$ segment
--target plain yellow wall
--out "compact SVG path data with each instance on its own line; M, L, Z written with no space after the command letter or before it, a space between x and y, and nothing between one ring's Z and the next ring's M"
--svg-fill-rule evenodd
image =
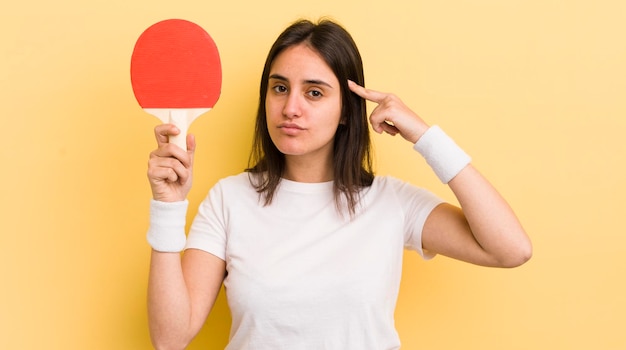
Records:
M536 254L528 264L513 271L481 268L439 257L427 263L408 253L396 318L404 349L626 349L626 243L624 217L626 136L626 3L622 1L551 0L353 1L176 1L122 0L5 2L0 15L0 110L3 145L0 150L0 349L149 349L145 301L149 248L145 240L150 193L145 174L149 151L154 147L152 129L159 121L141 110L134 99L129 80L129 60L135 40L144 29L159 20L176 17L195 21L210 32L221 51L224 79L222 96L215 109L195 122L191 129L199 141L194 187L190 196L193 210L216 179L241 171L246 165L261 69L267 50L279 32L297 17L331 16L346 25L361 48L369 88L395 92L429 122L439 124L473 156L474 162L511 202L533 240ZM390 174L429 188L449 200L455 200L405 141L375 135L377 173ZM221 349L226 343L230 320L223 294L192 349Z

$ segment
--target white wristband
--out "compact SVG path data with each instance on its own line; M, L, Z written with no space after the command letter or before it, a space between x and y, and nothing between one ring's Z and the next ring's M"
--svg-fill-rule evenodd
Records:
M446 184L451 180L464 168L471 162L471 158L437 125L433 125L422 135L414 145L414 149L422 155L433 170L442 183Z
M184 249L186 242L185 226L188 201L170 202L163 202L152 199L150 203L150 225L147 234L147 238L148 242L154 250L161 252L180 252Z

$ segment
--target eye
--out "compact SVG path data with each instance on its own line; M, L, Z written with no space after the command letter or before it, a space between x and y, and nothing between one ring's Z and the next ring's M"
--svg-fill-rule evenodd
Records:
M309 92L308 90L308 95L312 97L313 98L321 98L323 95L321 91L317 90L310 90Z
M273 86L272 89L275 93L283 93L287 92L287 87L283 85L278 84L278 85Z

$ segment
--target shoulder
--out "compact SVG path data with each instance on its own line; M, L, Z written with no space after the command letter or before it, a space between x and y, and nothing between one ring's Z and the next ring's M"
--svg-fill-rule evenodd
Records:
M224 213L234 208L235 209L245 206L253 206L258 205L259 199L259 195L252 185L246 171L238 174L225 177L219 180L210 189L200 204L200 211L216 211Z
M376 194L382 194L391 195L403 202L416 200L421 201L430 201L441 202L441 199L430 191L426 189L392 176L376 176L370 190Z
M376 176L371 186L373 190L400 191L404 190L408 188L418 189L419 188L405 181L392 176L387 175L385 176Z
M255 187L253 185L254 177L259 175L253 173L247 172L242 172L235 175L228 176L221 179L216 183L214 187L218 187L224 190L233 191L252 191L256 193Z
M239 196L256 194L256 191L251 184L250 179L251 173L243 172L238 174L225 177L217 181L209 191L206 198L236 197Z
M225 188L229 188L234 187L232 188L246 187L250 187L250 178L251 174L247 172L242 172L235 175L228 176L221 179L217 182L215 186L219 186Z

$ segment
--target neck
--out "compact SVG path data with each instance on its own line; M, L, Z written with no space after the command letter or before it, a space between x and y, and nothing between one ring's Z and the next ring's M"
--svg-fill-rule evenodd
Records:
M303 159L302 157L286 156L286 165L283 177L288 180L306 183L315 183L331 181L334 179L334 175L332 163L332 158L322 159Z

